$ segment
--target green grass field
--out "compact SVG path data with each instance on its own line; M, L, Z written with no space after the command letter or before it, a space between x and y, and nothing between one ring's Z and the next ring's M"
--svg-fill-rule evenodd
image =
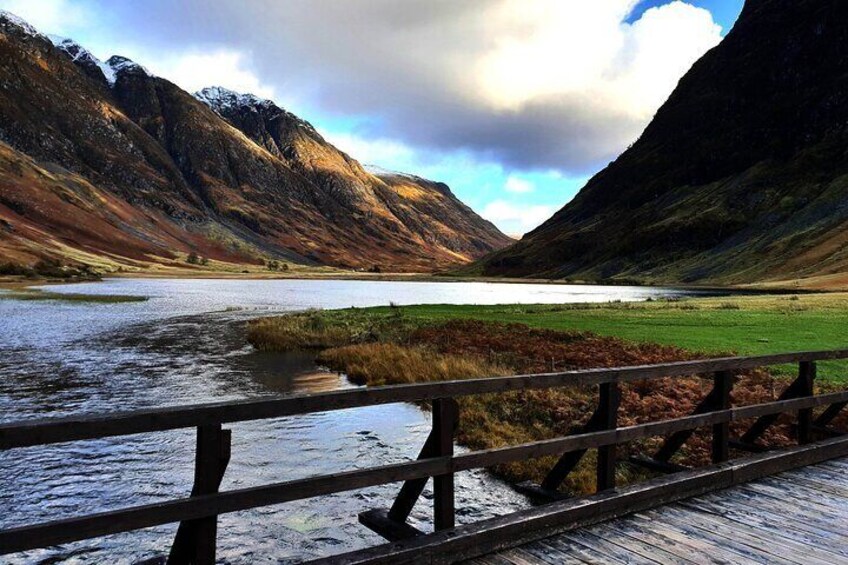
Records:
M581 330L636 341L673 345L709 355L728 353L747 355L848 348L848 293L788 296L749 296L661 301L634 304L610 303L595 305L523 306L471 306L429 305L401 307L404 317L424 322L460 318L471 318L491 321L524 323L531 326L559 330ZM832 381L848 381L848 362L826 362L820 364L819 375L824 379ZM387 307L370 309L375 315L388 314L394 309ZM791 373L794 369L782 366L778 372Z

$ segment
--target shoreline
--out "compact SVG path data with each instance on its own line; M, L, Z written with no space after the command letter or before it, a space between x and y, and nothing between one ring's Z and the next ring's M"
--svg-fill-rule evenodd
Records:
M243 280L320 280L394 282L462 283L525 284L541 285L663 288L701 292L727 293L741 295L821 294L841 292L842 288L814 288L777 285L769 282L740 285L707 285L679 283L646 283L611 281L572 281L556 279L482 277L470 276L443 275L434 273L374 273L337 271L327 272L296 272L285 274L277 272L259 272L240 273L229 271L168 272L154 271L108 273L100 279L81 279L69 280L43 277L27 278L16 276L0 276L0 290L23 290L33 287L100 282L111 279Z

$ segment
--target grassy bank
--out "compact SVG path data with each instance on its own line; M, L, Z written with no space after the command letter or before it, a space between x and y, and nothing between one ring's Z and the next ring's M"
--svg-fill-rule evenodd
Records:
M30 301L57 301L83 303L96 303L100 304L142 302L147 300L148 298L144 296L126 295L105 295L77 293L63 293L53 292L36 289L22 289L18 290L0 291L0 299Z
M403 307L404 316L425 321L437 321L460 318L520 323L539 328L587 331L639 342L651 342L677 346L691 351L708 353L733 352L744 355L848 347L848 293L827 294L724 297L638 303L608 303L592 305L516 306L458 306L444 305ZM374 315L387 315L389 307L370 310Z
M321 362L348 375L356 383L374 385L595 367L622 366L737 353L761 353L805 349L825 349L845 346L840 330L848 323L848 296L818 296L703 299L675 302L565 306L425 306L338 310L268 318L250 323L249 340L258 348L271 351L314 347ZM571 434L589 416L595 403L595 391L560 389L460 398L462 416L457 441L476 450ZM622 425L679 417L691 412L710 387L702 378L656 380L623 387ZM741 374L734 391L734 404L743 405L773 400L787 384L786 375L760 370ZM540 479L555 461L545 459L497 467L494 471L508 480ZM680 453L679 462L698 466L708 460L709 440L699 433ZM591 460L587 460L565 487L573 492L590 492L594 486ZM823 366L820 390L832 390L844 376L840 365ZM771 427L764 441L776 445L792 440L788 426ZM622 482L644 476L644 471L620 465ZM634 453L658 445L656 439L628 446ZM740 433L745 423L733 424Z
M390 307L324 312L317 323L360 340L368 332L383 334L399 331L392 317L406 325L423 325L455 319L470 319L525 324L534 328L570 331L585 331L641 343L654 343L678 347L697 354L712 355L730 353L752 355L796 351L848 348L848 293L777 295L689 299L677 301L540 306L477 306L423 305L394 309ZM261 346L264 339L273 349L276 339L290 334L271 319L254 324L252 331ZM825 380L848 381L848 369L844 363L822 363L819 375ZM297 344L277 343L278 348ZM313 347L324 346L317 341Z

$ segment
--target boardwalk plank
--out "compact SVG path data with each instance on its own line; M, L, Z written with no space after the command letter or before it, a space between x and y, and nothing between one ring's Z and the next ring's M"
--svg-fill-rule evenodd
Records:
M751 563L748 561L743 561L738 554L719 548L714 547L700 539L688 536L677 528L670 527L665 524L657 523L647 519L643 516L635 515L621 521L617 525L629 528L642 539L648 540L660 538L666 550L673 547L687 555L697 556L699 561L703 558L711 563L726 564L734 564Z
M840 537L846 536L845 529L834 526L840 522L840 518L830 514L811 512L804 506L796 504L783 504L782 500L769 496L765 496L760 493L735 491L733 499L706 497L697 500L706 503L718 503L723 509L740 510L749 510L754 514L768 514L778 524L785 528L789 529L797 524L810 524L818 531L829 532Z
M718 519L712 514L701 512L694 512L679 505L672 505L661 509L662 513L688 522L697 527L738 541L743 544L772 556L775 563L785 560L806 565L831 565L836 555L822 551L815 547L789 539L767 534L748 524L737 524L724 520Z
M503 551L500 555L509 561L512 565L547 565L547 563L524 551L520 548L515 548Z
M573 554L568 554L564 552L542 544L538 542L534 542L523 546L524 550L540 559L544 563L568 565L584 565L589 562L580 559Z
M848 499L802 483L788 477L779 479L775 478L766 479L761 482L759 486L766 487L773 487L775 492L785 492L794 497L800 499L807 499L817 504L831 509L840 511L848 516Z
M749 507L737 508L728 508L703 500L683 501L681 505L708 513L714 513L723 519L743 525L753 525L771 535L781 535L803 543L818 545L839 556L848 557L848 539L829 531L821 529L818 525L812 525L796 520L790 523L785 522L786 517L763 510L753 509Z
M848 461L840 460L833 460L822 463L821 466L827 468L833 468L844 472L848 472Z
M601 555L582 545L575 543L560 536L553 537L538 543L559 550L567 554L571 554L575 555L585 562L591 564L615 564L622 565L623 562L605 555Z
M785 482L786 481L818 490L827 495L833 497L840 497L848 499L848 486L845 487L820 480L814 474L803 476L784 477Z
M499 553L493 554L485 556L485 565L516 565L505 557L504 558L503 552Z
M615 521L608 523L604 523L592 526L591 531L597 535L613 543L627 548L632 552L639 554L647 558L656 560L666 565L690 565L695 563L681 555L676 554L666 550L655 543L648 543L643 540L633 536L622 530L615 527Z
M838 519L843 518L848 510L848 502L831 500L824 497L814 496L797 488L793 488L789 485L783 485L780 489L765 483L757 483L740 486L739 491L770 497L778 503L780 508L790 506L800 506L809 511L813 511Z
M673 539L667 538L656 532L645 529L633 523L628 519L611 521L607 524L612 530L630 538L635 539L645 544L674 555L679 559L686 560L695 557L695 553L691 547L681 545ZM725 560L719 559L711 555L703 559L698 559L697 563L703 563L722 564L727 563Z
M783 565L848 565L848 459L840 459L767 477L724 490L710 493L591 526L573 530L500 554L501 561L485 561L485 565L523 565L604 563L698 565L705 563L739 565L749 565L753 563Z
M811 474L820 475L837 484L844 484L848 483L846 480L846 474L848 472L841 467L833 467L822 464L814 467L803 469L804 473L794 473L800 475L804 475Z
M560 535L560 537L580 544L596 552L601 555L608 556L630 565L657 565L657 561L632 552L625 548L610 542L596 535L589 530L577 530Z
M711 531L699 528L691 523L685 522L679 522L672 517L651 511L636 518L643 520L646 527L656 527L660 525L678 533L690 542L697 541L701 548L702 555L720 552L721 557L732 563L758 563L762 564L779 563L783 565L798 565L791 561L780 559L763 551L751 548L732 538L728 538Z

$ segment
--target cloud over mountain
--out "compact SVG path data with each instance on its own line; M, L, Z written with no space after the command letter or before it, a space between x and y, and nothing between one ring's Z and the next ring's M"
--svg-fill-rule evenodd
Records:
M626 22L638 0L581 1L577 0L477 0L458 2L375 0L304 0L233 2L147 0L142 4L108 0L96 2L96 14L116 41L140 45L163 56L155 69L186 68L185 57L200 61L204 49L217 53L233 74L254 72L277 96L330 115L364 117L356 133L367 139L393 139L419 148L441 151L464 150L514 169L551 169L585 173L610 159L632 142L690 65L720 40L720 31L709 12L678 0L649 10L632 23Z

